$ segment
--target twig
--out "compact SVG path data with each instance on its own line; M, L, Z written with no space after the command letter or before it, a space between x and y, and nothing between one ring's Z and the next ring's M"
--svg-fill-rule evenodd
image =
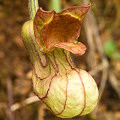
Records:
M93 37L93 33L92 33L90 24L88 19L86 19L86 21L84 23L84 28L86 35L89 48L88 60L86 61L88 61L88 65L90 69L93 69L96 65L95 53L95 49ZM94 61L94 62L93 63L93 61Z
M7 87L8 99L9 111L10 111L9 114L9 118L10 120L14 120L14 115L13 110L12 112L10 108L13 103L13 94L12 87L12 83L10 78L7 78Z
M104 69L102 73L101 83L99 89L99 95L98 104L95 110L94 109L94 114L96 114L97 110L99 106L99 105L103 92L104 91L107 80L108 76L108 70L106 69Z
M99 72L103 70L104 68L104 67L103 63L101 63L95 67L91 70L89 72L92 76L97 74Z
M33 96L31 97L30 97L20 103L16 103L13 105L12 105L10 109L12 110L10 111L15 111L26 105L31 104L35 102L41 101L40 100L37 96Z
M117 79L112 70L109 70L109 81L112 86L117 93L120 99L120 87Z

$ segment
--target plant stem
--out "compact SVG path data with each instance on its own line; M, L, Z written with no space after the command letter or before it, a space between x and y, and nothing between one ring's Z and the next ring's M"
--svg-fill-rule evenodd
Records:
M60 12L61 10L61 0L50 0L49 6L49 10L55 10L56 12Z
M38 4L38 0L29 0L28 2L29 12L31 20L33 20L37 11L39 7Z

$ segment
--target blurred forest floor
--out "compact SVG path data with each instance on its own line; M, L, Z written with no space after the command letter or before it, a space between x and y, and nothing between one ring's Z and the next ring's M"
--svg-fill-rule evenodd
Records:
M32 84L31 80L32 72L32 67L28 56L25 48L22 42L21 34L21 30L22 26L25 21L29 20L28 5L28 0L0 0L0 120L58 120L62 120L52 114L46 107L43 103L36 98L32 90ZM73 56L74 59L77 66L82 69L85 69L91 73L95 79L98 87L102 86L101 89L101 98L98 106L96 111L87 116L71 118L70 120L120 120L120 63L120 59L112 59L103 55L101 58L100 52L96 42L92 41L92 43L89 41L90 37L86 34L92 31L87 23L87 16L81 29L81 35L79 40L83 42L88 48L84 56ZM95 20L96 20L101 42L103 46L106 41L113 40L117 46L119 53L120 51L120 4L120 0L91 0L92 6L92 11L95 16ZM72 6L87 5L85 3L81 3L85 0L62 0L62 9L67 7ZM44 10L48 10L48 0L39 0L39 4ZM104 68L104 64L101 65L101 61L103 60L107 61L107 69ZM30 99L34 96L34 100ZM110 71L110 74L106 72ZM14 104L18 102L20 104ZM91 49L94 47L93 51ZM102 69L100 67L103 65Z

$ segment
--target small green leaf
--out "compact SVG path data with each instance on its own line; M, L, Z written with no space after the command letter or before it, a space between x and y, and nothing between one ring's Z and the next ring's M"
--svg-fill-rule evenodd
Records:
M104 51L106 56L111 58L117 49L117 46L115 42L111 40L112 41L107 41L104 45Z

